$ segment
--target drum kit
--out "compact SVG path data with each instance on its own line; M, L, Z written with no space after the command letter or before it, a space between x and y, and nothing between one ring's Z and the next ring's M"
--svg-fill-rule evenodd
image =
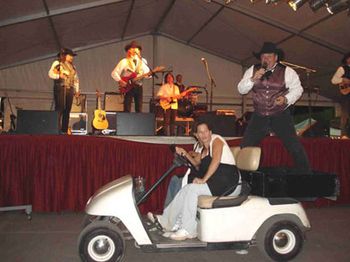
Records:
M198 96L202 93L201 89L205 89L205 87L197 86L187 86L185 90L192 88L194 90L190 92L185 96L182 99L178 99L178 109L177 116L180 117L186 118L190 117L194 117L196 115L197 111L203 111L204 108L203 105L198 104ZM154 113L155 111L157 117L161 117L162 115L163 110L160 105L158 99L154 99ZM156 84L154 85L160 86L163 84ZM206 110L206 105L205 107L205 112Z

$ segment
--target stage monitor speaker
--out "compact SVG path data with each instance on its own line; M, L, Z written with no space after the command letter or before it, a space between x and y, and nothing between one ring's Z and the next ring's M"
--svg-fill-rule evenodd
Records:
M213 133L218 134L222 136L228 137L232 137L236 136L236 128L235 124L236 120L236 117L231 115L217 115L213 113L208 113L201 115L197 118L196 117L196 121L204 121L211 125Z
M152 113L116 113L116 134L121 136L125 135L136 136L151 136L155 135L155 115Z
M119 112L123 112L124 108L123 106L124 98L120 93L112 92L105 92L104 98L105 110L106 111Z
M30 110L17 110L17 126L16 133L25 134L60 134L59 127L59 117L57 111L52 111Z

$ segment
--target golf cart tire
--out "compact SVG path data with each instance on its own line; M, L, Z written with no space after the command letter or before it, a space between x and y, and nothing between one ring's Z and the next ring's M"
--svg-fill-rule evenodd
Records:
M290 221L278 221L272 225L266 226L266 225L259 229L256 240L257 240L257 245L259 249L266 257L275 261L288 261L296 257L302 249L304 240L303 233L300 229L298 225Z
M82 261L87 262L119 262L123 260L125 253L125 241L122 233L119 228L107 221L101 221L95 220L85 227L80 234L78 241L79 254ZM104 246L101 247L102 243Z

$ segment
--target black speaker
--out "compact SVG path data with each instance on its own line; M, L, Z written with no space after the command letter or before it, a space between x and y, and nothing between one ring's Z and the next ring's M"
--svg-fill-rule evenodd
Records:
M17 126L16 133L25 134L59 134L59 119L57 111L52 111L30 110L17 110Z
M116 134L121 136L125 135L140 136L151 136L155 135L155 115L152 113L116 113Z
M236 128L235 124L236 120L236 117L232 115L217 115L214 113L206 113L196 118L196 121L204 121L209 124L212 128L213 133L218 134L222 136L228 137L232 137L236 136Z

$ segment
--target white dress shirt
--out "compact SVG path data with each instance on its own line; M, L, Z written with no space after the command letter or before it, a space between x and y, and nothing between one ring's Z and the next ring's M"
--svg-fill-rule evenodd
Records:
M60 74L55 73L55 68L57 68L60 62L57 60L55 60L52 64L50 69L48 73L48 75L51 79L56 80L58 80L60 78ZM74 84L74 88L76 93L79 92L79 78L76 70L75 69Z
M331 81L332 84L337 85L341 84L343 80L343 75L344 77L345 72L344 68L341 66L340 66L335 73L332 78Z
M171 85L167 83L161 86L157 94L158 97L160 97L160 99L165 98L172 98L179 95L180 94L178 86L174 84ZM177 110L178 108L178 104L177 99L173 99L172 103L171 104L171 109Z
M285 96L287 100L287 105L289 106L295 103L301 96L303 92L303 88L300 81L298 74L291 68L287 66L286 65L285 76L285 83L287 90L288 88L288 92ZM250 67L250 68L246 70L242 79L239 83L238 85L238 89L239 93L243 95L248 93L253 87L254 83L251 79L253 76L254 69L254 65Z
M135 67L133 68L131 68L127 58L124 58L119 62L112 72L111 75L114 80L118 82L122 79L120 78L126 75L128 70L132 72L135 72L135 68L139 67L138 66L138 63L142 63L140 72L138 72L138 75L140 75L148 73L150 70L148 66L147 65L147 60L144 58L142 58L142 61L139 59L136 60L137 62Z

